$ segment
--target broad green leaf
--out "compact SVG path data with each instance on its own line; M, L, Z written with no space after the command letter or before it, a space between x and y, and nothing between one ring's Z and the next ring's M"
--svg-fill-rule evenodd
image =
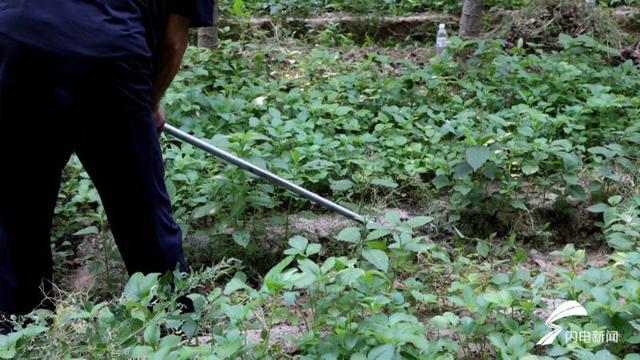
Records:
M465 161L466 162L461 162L454 165L453 168L454 176L457 178L463 178L468 175L473 174L474 170L471 165L470 165Z
M446 176L438 176L432 180L432 184L439 190L449 185L450 183L449 178Z
M592 147L587 150L589 153L593 154L602 155L606 157L610 157L615 155L615 152L612 151L604 147L600 146L595 146L597 147Z
M607 211L609 208L610 207L602 203L598 203L587 208L587 211L594 213L601 213Z
M539 167L538 164L534 163L526 163L522 165L522 170L525 175L530 175L534 174L539 171Z
M141 359L145 359L149 358L149 355L154 352L153 348L151 346L143 345L139 345L134 347L129 356L130 356L137 359L139 358Z
M231 13L236 16L245 16L245 13L243 9L244 5L244 1L242 0L235 0L233 1L233 5L231 8Z
M176 198L178 194L178 190L175 183L169 179L165 179L165 185L167 189L167 193L169 193L169 198L171 199L171 203L174 204L175 203L177 199Z
M265 281L268 280L275 280L284 270L286 268L292 263L295 258L295 256L288 256L282 260L265 275Z
M509 282L509 277L507 274L503 273L498 273L494 275L493 275L491 279L492 284L501 285L505 284Z
M289 245L293 248L301 251L301 252L305 251L306 248L308 244L308 240L305 238L301 236L295 236L290 239L289 240Z
M271 117L275 119L280 119L282 115L280 111L277 109L272 107L268 109L268 112Z
M423 226L433 221L433 218L428 216L418 216L420 217L416 217L410 218L407 222L407 224L412 228L418 228Z
M199 328L197 323L191 318L186 318L183 322L181 329L185 336L186 334L187 338L193 338L196 334Z
M154 346L159 342L160 336L160 327L156 324L152 324L145 329L144 334L144 339L146 344Z
M76 236L81 236L88 235L92 234L95 235L99 234L99 229L95 226L90 226L74 233L73 235Z
M367 360L393 360L395 357L395 346L392 344L383 344L385 345L380 345L370 350L367 356Z
M520 127L517 129L518 133L524 136L528 137L532 137L534 136L534 132L532 128L527 126L522 126L524 127Z
M354 185L353 181L347 180L340 180L332 183L331 182L330 188L335 192L345 191L351 189Z
M570 170L578 168L581 164L581 162L580 158L573 153L563 152L564 151L560 151L556 154L562 158L564 167L565 169Z
M314 275L314 276L318 276L321 275L321 270L319 266L313 261L309 259L300 259L299 261L298 259L299 268L304 272L310 273Z
M371 179L371 184L388 188L397 188L398 184L394 181L391 179L387 178L381 179L382 178L377 178L372 180Z
M483 295L486 301L496 304L502 307L508 307L512 305L513 299L511 295L508 291L504 290L488 292Z
M381 228L382 229L377 229L368 234L366 240L370 241L372 240L376 240L385 236L391 235L391 231L387 229Z
M327 259L324 262L321 267L321 271L324 275L325 274L334 268L336 264L336 259L335 257L331 257Z
M237 229L232 233L232 237L234 241L235 242L242 247L245 248L247 247L251 239L251 236L249 232L245 229Z
M458 184L454 186L454 190L465 196L472 190L472 187L467 184Z
M593 358L595 360L616 360L619 358L612 354L607 350L601 350L597 352Z
M17 353L15 346L13 346L7 349L0 349L0 359L14 359Z
M635 242L630 240L625 234L619 232L615 232L607 235L607 241L609 245L618 250L631 250L635 244Z
M431 255L434 259L437 259L449 264L451 263L451 260L449 256L446 252L442 251L433 251Z
M37 326L31 325L18 332L19 333L21 337L32 338L33 338L43 333L47 332L50 329L44 326ZM87 319L89 316L88 314Z
M498 349L500 349L503 353L507 353L506 344L504 343L503 336L502 334L494 333L493 333L488 336L488 338L493 345Z
M387 272L389 264L389 259L386 253L380 250L372 249L364 249L362 253L363 257L380 271Z
M335 110L336 115L341 116L343 116L347 114L353 110L353 108L346 106L340 106Z
M192 214L193 219L198 219L202 218L206 216L210 216L214 214L219 210L220 206L221 205L215 202L212 202L205 205L199 207L194 210L193 215Z
M386 213L385 214L385 219L389 221L391 224L396 225L400 225L401 223L401 214L397 211L390 211Z
M301 289L306 289L317 280L317 276L309 272L305 272L303 273L299 273L295 275L292 279L292 283L296 288Z
M429 320L429 321L431 325L433 325L436 329L440 330L444 330L448 328L450 324L450 320L447 316L443 315L438 315L433 317Z
M609 300L610 290L606 288L602 287L595 287L591 288L591 294L596 302L604 306L610 302Z
M223 292L225 295L229 295L239 290L249 290L250 288L245 282L240 279L236 277L234 277L227 283L225 287Z
M359 279L365 274L365 271L361 269L357 268L348 268L339 272L339 278L342 284L347 285L351 285Z
M460 318L455 314L451 312L447 312L433 317L428 321L439 330L444 330L450 325L457 326L460 322Z
M511 206L517 209L526 210L524 211L528 210L527 206L526 205L522 200L516 199L512 199L510 202Z
M489 253L489 246L486 242L482 241L479 241L476 246L476 250L479 256L480 255L482 257L487 257Z
M298 298L299 297L299 293L297 292L285 292L283 295L285 302L288 306L292 306Z
M125 297L129 300L138 301L148 300L153 288L158 285L159 274L155 273L144 275L141 273L136 273L132 275L125 287L124 292Z
M568 185L579 185L579 177L574 174L564 174L562 177Z
M206 298L203 295L199 294L191 294L187 296L192 302L196 311L197 312L202 310L206 304L207 302Z
M610 205L614 206L619 204L622 200L623 199L622 196L618 195L614 195L614 196L609 197L607 201Z
M401 146L405 145L408 141L408 139L404 136L391 136L390 139L393 144L397 146Z
M507 343L507 346L510 351L511 354L517 354L525 352L524 347L525 341L524 337L518 334L514 335L512 335L509 339Z
M475 147L471 147L466 150L466 161L473 170L476 171L485 163L488 161L490 152L488 148L483 146L477 146Z
M181 342L181 338L175 335L170 335L163 337L160 342L159 348L162 349L172 349L178 346L179 346L180 342Z
M321 245L316 243L312 243L307 246L307 247L305 255L308 256L310 256L319 253L321 250Z
M343 229L338 235L336 240L352 243L358 243L361 239L361 234L360 229L353 227Z

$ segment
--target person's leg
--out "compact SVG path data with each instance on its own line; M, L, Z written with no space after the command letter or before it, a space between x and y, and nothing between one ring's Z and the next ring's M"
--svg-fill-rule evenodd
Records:
M149 88L148 77L144 76L143 65L122 60L105 63L101 73L107 75L98 82L101 87L82 103L89 105L79 117L83 119L79 126L82 131L75 151L94 182L104 205L113 235L130 274L137 272L147 273L173 271L178 263L183 270L184 264L180 229L174 221L169 197L165 186L163 163L158 135L153 122L148 101Z
M27 313L42 304L44 292L50 289L52 273L50 234L53 213L59 188L61 172L71 152L71 147L62 114L62 106L59 102L54 79L50 76L59 63L43 54L15 43L0 43L0 316Z

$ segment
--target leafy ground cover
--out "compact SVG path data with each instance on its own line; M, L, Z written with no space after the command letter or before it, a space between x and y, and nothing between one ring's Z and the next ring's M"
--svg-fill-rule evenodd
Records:
M454 38L445 54L421 64L370 50L358 56L336 48L288 49L224 41L217 53L190 48L185 67L166 98L167 114L181 127L293 181L373 216L378 208L410 205L426 211L413 218L392 211L365 227L347 227L324 239L311 241L288 231L275 240L284 250L262 271L256 271L250 258L263 258L264 240L274 226L286 226L291 214L318 210L306 202L171 139L164 140L167 163L167 181L193 265L201 270L170 276L134 275L120 293L116 288L79 292L63 288L56 312L38 311L12 335L0 337L0 358L177 358L428 359L525 358L638 359L640 336L640 194L638 190L638 149L640 141L640 69L629 61L619 63L614 50L588 37L559 37L559 51L547 52L519 44L507 51L500 40L464 41ZM70 232L96 243L102 253L79 262L89 263L98 274L123 273L113 251L98 198L78 163L71 162L61 196L54 236L58 256L75 263L77 244ZM579 332L617 331L618 342L566 341L563 335L551 347L535 347L535 343L549 331L543 320L558 300L579 300L591 315L561 322L565 328ZM282 324L298 329L289 338L293 351L272 338L275 329ZM536 248L555 260L551 263L532 265L527 248ZM180 314L177 299L185 294L194 301L196 312ZM589 257L593 248L607 251L606 260L597 264ZM232 254L246 261L222 260Z
M379 197L396 201L447 196L454 212L451 221L478 210L483 214L531 210L548 202L552 196L570 197L577 202L599 201L619 188L631 191L636 168L638 69L628 62L616 67L609 66L608 49L586 37L574 39L563 37L567 50L558 53L546 54L505 54L498 42L481 42L475 55L464 65L452 60L453 53L478 45L471 42L454 42L452 51L427 68L370 53L366 60L345 63L331 50L315 49L307 55L278 52L253 54L253 60L230 54L193 53L195 61L168 99L171 116L182 123L184 128L237 153L322 194L336 197L359 208ZM236 218L238 214L257 212L264 208L295 208L299 204L270 186L252 185L239 170L227 167L222 176L214 166L209 175L221 180L213 189L208 176L197 175L201 165L188 169L181 167L183 157L194 156L189 147L170 146L168 159L176 159L179 173L169 177L179 208L193 208L195 217L218 211ZM215 204L208 199L228 199Z
M558 359L636 359L639 277L638 268L640 254L635 251L613 253L607 265L578 273L577 268L585 262L585 252L570 245L556 254L564 265L551 270L561 277L554 282L545 271L531 271L521 266L522 258L502 256L513 250L480 240L473 252L458 248L454 256L422 236L414 236L414 230L430 222L426 216L402 221L394 212L386 216L391 227L371 226L367 229L347 228L338 235L338 239L354 244L350 255L320 259L321 245L299 237L290 238L284 259L265 275L263 285L256 288L247 285L245 276L230 263L221 263L198 274L174 276L175 287L170 287L168 277L133 275L120 298L109 303L92 304L82 295L69 295L59 304L56 314L40 311L33 314L31 325L0 340L0 354L5 358L62 358L66 356L93 358L198 358L217 359L240 358L285 358L280 345L270 342L270 334L276 324L286 322L298 327L303 336L290 340L297 344L298 357L306 359L451 359L461 358ZM547 306L547 297L580 299L592 316L589 320L570 324L569 329L577 331L618 331L622 340L607 345L577 342L543 349L534 347L534 342L548 332L536 311ZM605 211L604 233L608 236L639 231L638 210L640 199L636 197L615 206L601 204L593 211ZM195 302L196 313L182 314L177 310L176 299L186 293ZM259 329L261 336L257 342L247 343L246 334L251 329ZM217 283L235 274L224 286Z

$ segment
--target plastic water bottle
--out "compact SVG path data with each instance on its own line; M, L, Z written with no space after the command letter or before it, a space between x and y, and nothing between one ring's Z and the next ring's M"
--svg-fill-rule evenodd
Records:
M448 42L448 35L445 28L445 24L439 24L439 28L437 33L435 49L436 49L436 53L438 54L442 53L447 46Z
M594 0L585 0L585 2L588 6L595 7L596 5L596 1Z

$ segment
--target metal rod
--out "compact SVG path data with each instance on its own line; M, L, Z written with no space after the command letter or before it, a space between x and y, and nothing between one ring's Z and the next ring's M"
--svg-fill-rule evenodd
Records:
M270 172L231 154L187 133L167 124L164 128L165 132L181 140L205 151L225 161L235 165L254 174L259 177L266 179L291 191L319 205L336 212L350 219L358 222L362 224L366 222L364 217L319 195L286 180Z

